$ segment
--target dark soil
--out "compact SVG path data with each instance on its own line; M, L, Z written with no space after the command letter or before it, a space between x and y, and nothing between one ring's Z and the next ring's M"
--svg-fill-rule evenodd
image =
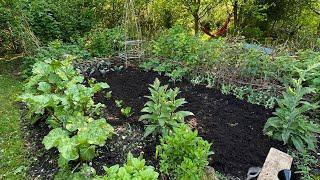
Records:
M167 77L161 76L152 72L145 72L133 68L129 68L124 70L116 72L109 72L103 76L97 72L92 76L100 82L106 82L111 86L112 96L111 100L105 99L104 94L109 90L97 94L95 98L95 102L100 102L106 105L105 112L105 117L115 129L116 133L112 139L106 142L105 146L98 148L98 152L99 156L92 161L92 165L96 169L98 174L103 174L103 165L110 166L118 163L121 164L125 162L126 156L130 150L136 157L141 153L149 165L153 165L158 169L158 162L155 158L155 146L160 143L158 138L150 137L143 139L144 123L137 121L141 114L140 111L147 99L143 96L149 95L148 86L158 77L163 84L170 84L170 87L179 87L181 91L180 96L186 98L187 103L182 109L190 111L194 113L195 117L189 117L185 120L189 125L199 131L199 135L212 144L212 150L215 154L210 157L210 166L214 167L219 172L243 179L245 178L249 167L256 166L262 166L270 148L274 147L286 152L286 148L280 142L276 142L263 135L262 130L267 118L271 116L271 110L266 110L264 107L251 104L237 99L231 95L223 95L218 91L213 89L209 89L204 86L193 86L185 80L176 84L170 83ZM31 179L52 179L53 174L57 171L57 165L58 153L54 150L46 151L41 143L44 136L50 131L43 122L38 124L28 126L26 130L30 132L26 137L29 142L34 142L30 146L36 157L30 169L30 173ZM120 108L116 107L114 100L123 100L125 106L131 106L134 113L131 117L126 118L120 113Z
M182 108L194 113L196 117L190 117L186 120L188 124L198 129L199 135L212 144L212 149L214 153L210 159L210 165L220 172L242 178L246 176L248 168L254 166L262 166L270 148L274 147L286 152L286 148L280 142L276 142L263 135L263 127L266 121L271 116L272 110L267 110L261 106L251 104L237 99L231 95L224 95L220 92L213 89L209 89L204 86L193 86L185 80L174 85L170 82L170 87L179 87L181 91L180 96L186 98L187 104ZM99 82L107 82L111 87L113 96L111 100L104 99L103 93L97 94L96 101L106 104L106 113L117 117L121 117L120 109L115 106L114 100L123 100L124 104L133 108L134 114L131 118L127 119L123 118L111 120L111 124L115 125L130 124L138 124L137 120L141 114L140 111L146 101L145 95L149 95L148 86L158 77L163 84L168 84L168 78L164 77L152 72L144 72L135 68L131 68L117 72L110 72L104 77L98 74L93 75ZM154 161L155 147L149 144L150 149L144 148L145 158L150 161Z

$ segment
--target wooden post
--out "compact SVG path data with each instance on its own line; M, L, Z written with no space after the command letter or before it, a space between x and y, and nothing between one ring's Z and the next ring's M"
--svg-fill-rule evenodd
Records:
M285 153L274 148L271 148L264 163L260 174L257 180L278 180L277 176L279 171L283 170L284 169L290 169L293 159L291 156Z

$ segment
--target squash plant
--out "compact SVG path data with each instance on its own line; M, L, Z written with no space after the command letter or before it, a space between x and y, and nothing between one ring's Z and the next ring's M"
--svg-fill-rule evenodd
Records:
M187 102L185 100L184 98L175 99L179 93L179 88L172 89L168 89L168 85L161 86L159 79L156 79L149 89L151 93L151 96L146 96L149 100L145 105L145 107L140 111L146 113L139 118L140 121L144 121L148 124L146 127L144 136L147 136L153 133L154 134L162 133L163 136L169 133L175 127L184 122L184 118L187 116L193 115L193 113L188 111L177 111L177 109Z

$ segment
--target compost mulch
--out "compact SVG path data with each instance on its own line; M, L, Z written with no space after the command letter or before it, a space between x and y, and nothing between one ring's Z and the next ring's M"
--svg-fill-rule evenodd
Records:
M131 67L118 71L111 71L103 75L97 72L91 76L99 82L107 82L111 87L106 91L98 93L95 97L95 101L105 104L104 115L110 124L114 126L116 133L112 139L107 141L105 146L97 148L99 156L92 161L92 165L96 168L98 175L103 173L102 165L110 166L119 163L125 163L126 155L129 151L136 155L142 154L148 164L159 168L159 164L155 156L156 145L159 144L159 139L154 137L143 138L143 132L144 128L143 123L138 121L139 118L142 113L140 112L147 100L145 96L150 94L148 87L154 82L155 78L159 78L162 84L169 84L169 87L179 87L181 92L179 96L185 98L188 103L184 105L181 109L193 112L195 116L186 118L186 123L193 128L198 130L200 136L212 144L211 149L214 153L209 159L209 165L219 172L243 179L245 178L249 167L258 166L262 166L270 148L274 147L286 152L286 147L281 142L273 141L263 134L263 127L266 121L272 114L272 110L268 110L261 106L250 104L245 101L237 99L231 95L224 95L220 91L208 88L202 85L193 85L186 80L175 83L170 82L168 78L153 72L146 72L136 68ZM42 174L44 179L51 177L44 177L46 172L54 173L52 171L56 165L57 155L56 151L48 151L34 163L31 169L31 177L36 177ZM37 145L37 149L43 148L41 142L43 137L49 130L38 124L32 126L33 131L40 135L32 139L32 141L38 141ZM133 115L126 119L121 113L120 108L116 107L114 100L123 100L124 105L132 107ZM108 99L104 97L105 92L112 90L112 98ZM54 162L53 165L46 163L42 166L39 165L39 161ZM52 160L47 160L50 155Z
M159 78L162 84L169 84L170 87L179 87L181 92L179 96L185 98L188 103L184 105L182 109L193 112L195 116L186 118L186 123L198 130L200 136L211 143L214 154L210 158L210 165L220 172L238 177L245 177L249 167L256 166L262 166L270 148L274 147L286 152L286 148L279 142L273 141L263 134L263 127L266 121L272 114L272 110L266 110L263 106L254 105L238 99L231 95L224 95L219 91L214 89L210 89L202 85L198 85L194 86L185 80L174 84L167 77L161 76L153 72L145 72L141 70L133 68L129 68L122 71L108 73L104 76L95 73L94 77L100 82L107 82L111 88L113 99L122 100L126 106L132 107L134 112L133 117L126 119L123 118L110 123L116 125L128 123L131 124L138 124L138 119L141 114L140 110L142 109L147 100L144 96L151 94L148 89L150 83L151 85L156 78ZM117 117L121 117L120 109L116 107L114 102L103 97L102 92L96 96L96 101L106 104L108 113ZM156 151L148 151L149 155L146 157L153 157ZM152 145L151 149L156 149Z

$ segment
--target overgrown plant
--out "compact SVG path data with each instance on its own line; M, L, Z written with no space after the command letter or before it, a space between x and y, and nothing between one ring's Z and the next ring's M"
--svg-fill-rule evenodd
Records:
M208 163L208 156L213 153L209 151L211 144L199 137L197 131L193 131L185 124L181 124L177 127L174 127L174 133L169 134L161 138L161 144L157 146L156 151L156 156L160 158L160 171L164 174L168 176L173 179L186 180L192 179L195 180L199 180L203 178L205 174L204 170Z
M159 79L156 79L149 89L151 94L150 96L146 96L149 100L145 105L141 112L146 113L139 118L140 121L145 121L147 124L144 135L145 137L151 134L157 134L161 133L164 136L173 130L173 128L178 126L184 122L184 118L187 116L193 115L193 113L188 111L177 111L177 109L187 102L182 98L176 99L179 93L179 88L172 89L168 89L168 85L161 86Z
M318 108L318 103L310 103L303 99L308 94L315 92L313 88L303 86L303 83L305 80L306 73L317 66L312 66L305 70L298 70L300 76L299 79L293 79L292 86L288 86L286 92L283 93L283 99L279 99L278 102L279 107L274 113L275 117L269 118L264 128L264 133L273 138L284 142L284 144L292 144L297 150L304 153L307 149L315 151L317 147L317 140L316 133L320 133L320 127L316 124L309 120L308 116L304 114L310 110Z

